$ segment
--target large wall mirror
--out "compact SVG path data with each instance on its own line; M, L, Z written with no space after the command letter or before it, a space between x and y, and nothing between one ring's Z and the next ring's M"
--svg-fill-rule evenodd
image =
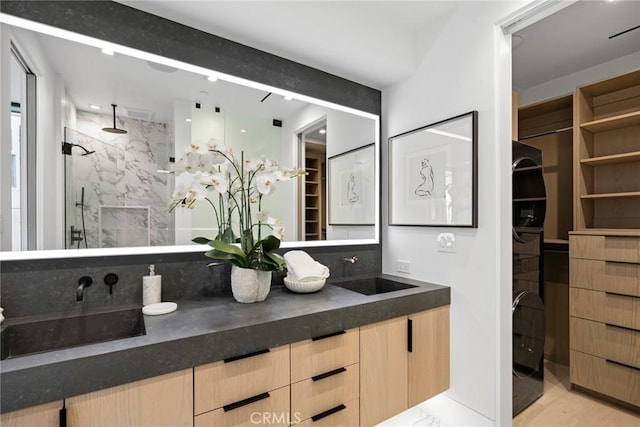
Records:
M170 172L173 162L181 157L187 145L216 140L250 158L265 156L284 167L305 167L309 174L297 180L279 182L274 193L263 199L270 216L280 219L285 228L285 247L379 243L379 116L246 80L211 70L95 39L1 14L3 34L11 39L3 46L2 58L11 57L10 70L2 72L2 99L3 105L11 105L10 133L3 131L2 156L10 155L11 180L2 180L3 203L11 193L10 210L5 205L1 218L11 217L11 239L3 232L2 250L5 258L28 257L30 252L16 255L17 250L57 250L60 256L186 251L201 250L190 242L195 235L216 235L214 214L205 202L194 208L169 210L177 179ZM372 144L370 164L375 166L375 185L361 195L373 210L374 225L332 225L327 222L328 179L326 159ZM30 80L35 80L36 93L30 93ZM4 138L10 134L11 147Z

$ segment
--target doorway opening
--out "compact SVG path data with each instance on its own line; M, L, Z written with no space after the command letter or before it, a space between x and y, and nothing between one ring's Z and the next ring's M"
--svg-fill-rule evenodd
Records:
M298 138L300 161L307 173L304 178L303 184L300 188L299 208L298 241L326 240L327 215L326 210L326 151L327 129L326 117L310 124L298 133Z

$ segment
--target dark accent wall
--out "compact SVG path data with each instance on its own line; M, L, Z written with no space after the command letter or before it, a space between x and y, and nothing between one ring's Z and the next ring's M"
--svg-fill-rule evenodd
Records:
M381 96L380 91L271 54L110 1L25 1L1 0L0 5L1 12L146 51L284 89L376 114L381 113ZM157 273L163 275L163 301L175 301L187 298L205 298L230 294L230 265L206 267L212 261L200 253L163 254L31 260L0 262L0 302L7 318L53 313L68 313L112 305L142 304L141 282L149 264L155 264ZM330 268L332 278L382 272L381 244L352 246L333 246L302 248L317 260ZM85 291L84 303L76 303L75 292L79 277L90 275L95 283ZM120 278L111 295L102 278L109 273L116 273ZM282 274L276 273L273 280L274 287L282 284ZM357 256L359 260L356 264L346 263L342 259Z

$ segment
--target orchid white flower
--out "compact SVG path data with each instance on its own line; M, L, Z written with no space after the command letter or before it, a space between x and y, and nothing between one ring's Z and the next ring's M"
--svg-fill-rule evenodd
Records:
M226 174L218 172L215 172L210 175L202 178L201 184L206 186L210 186L220 193L224 193L227 191L229 182Z
M275 185L274 185L277 180L275 173L269 172L261 173L256 174L255 181L255 188L260 194L267 195L271 194L275 189Z

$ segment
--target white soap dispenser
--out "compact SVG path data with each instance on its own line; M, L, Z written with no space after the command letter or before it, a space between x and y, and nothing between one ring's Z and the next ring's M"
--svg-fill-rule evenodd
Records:
M151 264L149 267L149 275L143 277L143 306L146 306L150 304L156 304L161 302L161 275L155 275L155 265Z

